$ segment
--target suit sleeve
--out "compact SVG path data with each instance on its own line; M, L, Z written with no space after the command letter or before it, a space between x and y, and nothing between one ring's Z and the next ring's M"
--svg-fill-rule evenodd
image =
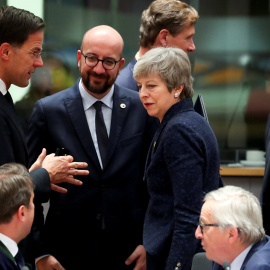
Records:
M50 178L48 172L43 168L41 168L30 172L30 175L34 184L35 187L34 190L35 195L34 200L35 203L44 203L48 201L49 200L51 188L50 183Z

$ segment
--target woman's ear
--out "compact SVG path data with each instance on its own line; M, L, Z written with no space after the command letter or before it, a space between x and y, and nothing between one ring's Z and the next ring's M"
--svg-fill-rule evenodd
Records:
M175 97L179 97L180 96L182 91L184 87L184 85L181 85L177 87L174 89L174 95Z

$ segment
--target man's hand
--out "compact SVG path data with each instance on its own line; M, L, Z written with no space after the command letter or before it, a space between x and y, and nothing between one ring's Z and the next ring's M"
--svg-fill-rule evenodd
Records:
M55 156L55 154L51 154L46 156L46 149L43 149L41 153L35 163L30 168L30 172L34 170L42 167L42 168L46 169L49 174L51 183L51 189L58 192L62 193L66 193L67 189L61 187L55 184L65 182L76 185L82 185L81 181L74 179L73 175L88 175L90 171L86 170L77 170L80 169L85 168L89 165L84 162L73 162L73 157L69 155L67 156Z
M125 262L126 265L130 265L133 261L136 261L136 264L133 270L146 270L146 251L143 245L138 245L140 246L137 246L133 253L129 256Z
M36 265L38 270L66 270L62 266L56 259L56 258L50 255L51 256L47 256L37 261Z

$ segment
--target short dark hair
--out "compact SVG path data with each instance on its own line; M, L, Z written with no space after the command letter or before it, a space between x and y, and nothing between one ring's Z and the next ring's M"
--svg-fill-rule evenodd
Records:
M0 9L0 45L6 42L12 45L21 46L28 38L29 34L32 34L41 31L45 28L45 24L43 20L39 17L28 11L21 9L16 8L12 6L5 6Z
M140 36L140 46L147 47L153 45L157 36L162 29L168 30L172 36L176 36L183 31L184 26L188 24L193 25L195 24L199 17L198 12L191 6L183 2L176 0L155 0L150 4L148 8L144 10L141 17Z
M25 205L28 209L30 206L30 201L31 197L34 187L30 176L27 170L23 165L15 163L8 163L1 166L0 167L0 223L9 223L14 215L17 211L21 205Z

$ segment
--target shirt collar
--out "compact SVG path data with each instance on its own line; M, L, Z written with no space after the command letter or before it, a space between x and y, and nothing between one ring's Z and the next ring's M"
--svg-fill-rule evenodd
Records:
M16 255L18 251L18 247L16 242L10 238L5 235L1 233L0 234L0 240L6 247L10 252L14 258L15 256Z
M4 96L7 92L6 86L4 82L0 77L0 91Z
M248 253L252 247L252 245L249 246L241 253L235 258L231 264L231 270L236 270L241 269L241 267Z
M82 98L83 106L85 111L89 109L98 99L97 99L87 92L84 88L82 84L82 79L80 79L79 84L79 90ZM112 109L113 105L113 100L114 86L114 84L108 94L101 99L99 100L101 101L108 107Z

